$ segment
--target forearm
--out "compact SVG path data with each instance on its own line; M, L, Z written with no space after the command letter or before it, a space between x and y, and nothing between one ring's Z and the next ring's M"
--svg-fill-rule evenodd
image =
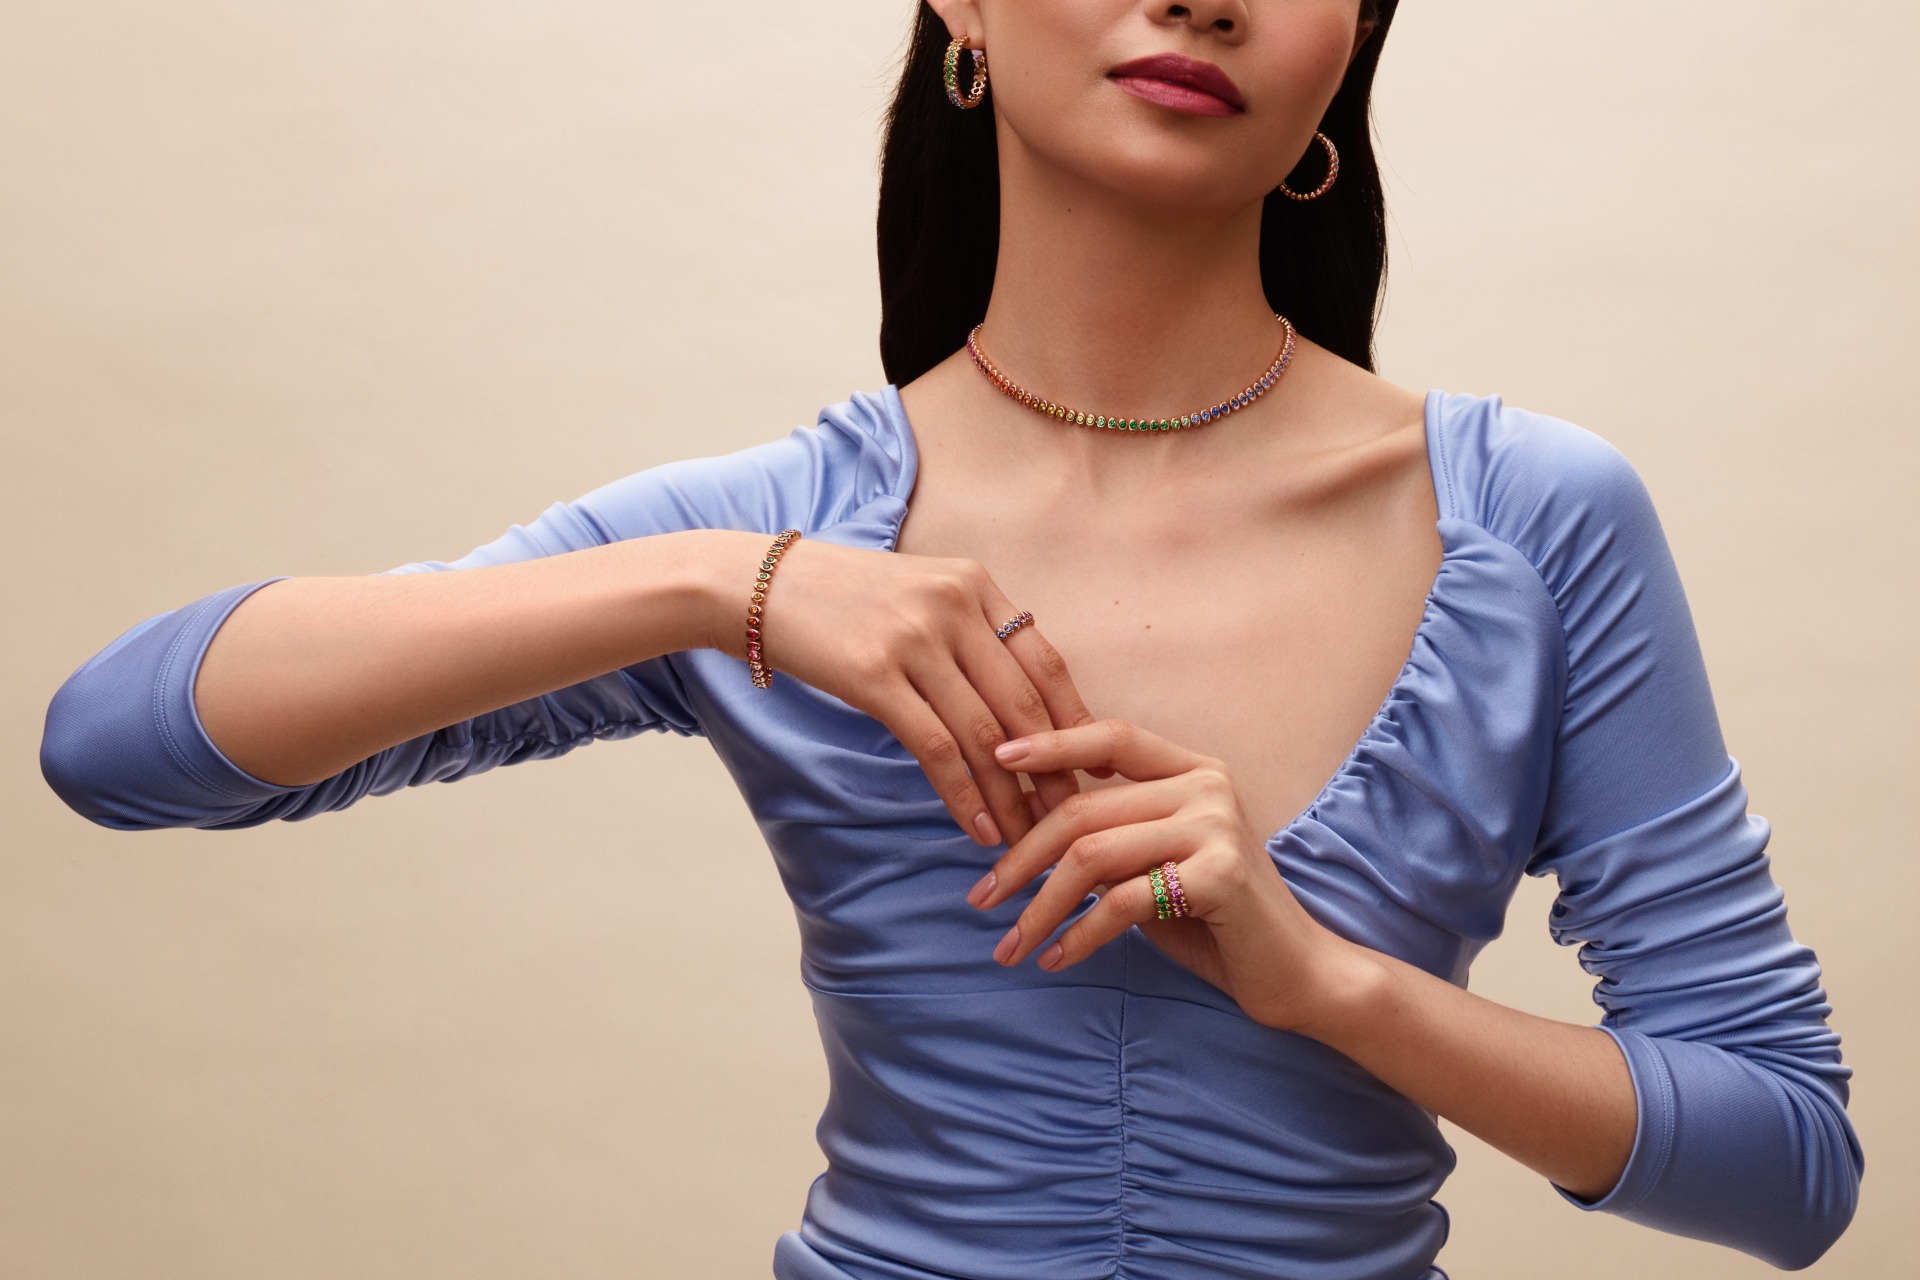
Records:
M1352 944L1336 942L1329 996L1307 1023L1293 1027L1346 1054L1386 1084L1523 1163L1579 1197L1595 1200L1614 1187L1632 1150L1637 1119L1635 1093L1626 1062L1611 1037L1600 1030L1538 1017L1488 1001L1408 964Z
M759 535L701 529L636 539L521 563L443 573L287 580L257 591L229 616L209 647L194 689L196 708L210 739L236 766L267 782L297 786L319 781L395 744L498 708L679 649L737 644L739 636L722 621L745 610L738 586L761 549Z

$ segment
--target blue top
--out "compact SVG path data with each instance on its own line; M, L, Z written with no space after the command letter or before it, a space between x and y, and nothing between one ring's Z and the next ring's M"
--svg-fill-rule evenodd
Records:
M454 779L650 729L709 737L765 833L795 907L832 1088L818 1134L829 1168L812 1188L803 1225L776 1246L780 1280L1395 1278L1431 1277L1448 1219L1432 1198L1455 1162L1432 1116L1320 1042L1261 1026L1134 931L1065 973L997 966L989 954L1027 895L981 914L963 896L994 856L957 829L911 755L875 720L790 677L756 691L742 662L710 649L670 654L405 742L314 786L270 786L232 766L201 729L191 691L209 639L254 583L141 623L80 669L52 700L43 747L45 777L73 808L108 827L237 827L319 814L409 785ZM1404 668L1353 751L1312 804L1267 843L1305 909L1334 931L1462 985L1523 873L1558 877L1550 929L1598 979L1595 998L1632 1071L1639 1123L1625 1175L1594 1208L1800 1268L1821 1255L1852 1217L1863 1158L1844 1111L1847 1082L1813 952L1795 942L1735 765L1727 758L1677 572L1642 484L1618 452L1583 430L1482 399L1429 395L1425 427L1444 555ZM656 467L559 506L454 564L409 564L400 573L492 565L694 527L803 532L840 545L892 550L916 476L916 444L892 388L825 409L816 427L734 455Z

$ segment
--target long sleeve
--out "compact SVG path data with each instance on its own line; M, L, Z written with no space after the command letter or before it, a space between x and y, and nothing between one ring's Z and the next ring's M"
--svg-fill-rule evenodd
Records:
M1781 893L1770 878L1765 820L1748 815L1738 769L1724 749L1697 640L1675 566L1645 489L1621 455L1587 432L1482 401L1449 465L1479 510L1464 513L1527 556L1556 602L1566 645L1567 675L1545 812L1529 874L1557 876L1559 891L1549 928L1599 980L1594 996L1630 1067L1639 1108L1635 1146L1615 1190L1588 1208L1742 1250L1783 1268L1806 1267L1831 1245L1853 1216L1864 1158L1845 1112L1847 1081L1814 953L1791 937Z
M201 727L192 696L201 661L220 625L262 582L225 590L136 626L75 672L51 700L42 746L42 771L50 785L74 810L100 824L125 830L173 826L229 828L311 816L409 786L462 779L498 766L557 756L586 743L652 731L702 733L681 655L665 655L399 743L327 780L299 788L276 786L248 775L225 758ZM888 494L911 471L910 443L887 429L896 417L878 399L864 396L822 412L818 425L737 454L668 464L619 480L569 504L560 504L457 561L410 564L393 572L441 572L530 560L628 539L697 528L773 531L791 524L810 530L834 524L867 500Z

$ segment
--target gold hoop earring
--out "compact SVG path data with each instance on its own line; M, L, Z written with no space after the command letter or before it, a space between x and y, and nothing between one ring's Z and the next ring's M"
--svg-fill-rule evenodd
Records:
M963 98L959 91L958 61L960 52L965 46L964 38L956 38L948 46L945 53L943 76L946 94L954 106L963 110L978 106L983 98L988 78L985 50L970 50L973 61L973 78L970 94Z
M1314 136L1322 145L1326 151L1328 162L1328 172L1321 185L1309 193L1302 194L1289 189L1283 180L1278 188L1279 192L1294 200L1304 202L1316 199L1327 193L1333 186L1338 175L1340 166L1338 152L1331 140L1323 133L1316 131Z

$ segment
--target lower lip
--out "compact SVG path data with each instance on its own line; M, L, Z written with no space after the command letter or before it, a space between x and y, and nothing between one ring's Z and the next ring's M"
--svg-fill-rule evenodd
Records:
M1151 78L1126 76L1112 78L1115 84L1130 94L1171 109L1200 116L1223 117L1241 114L1239 110L1218 97L1188 86Z

